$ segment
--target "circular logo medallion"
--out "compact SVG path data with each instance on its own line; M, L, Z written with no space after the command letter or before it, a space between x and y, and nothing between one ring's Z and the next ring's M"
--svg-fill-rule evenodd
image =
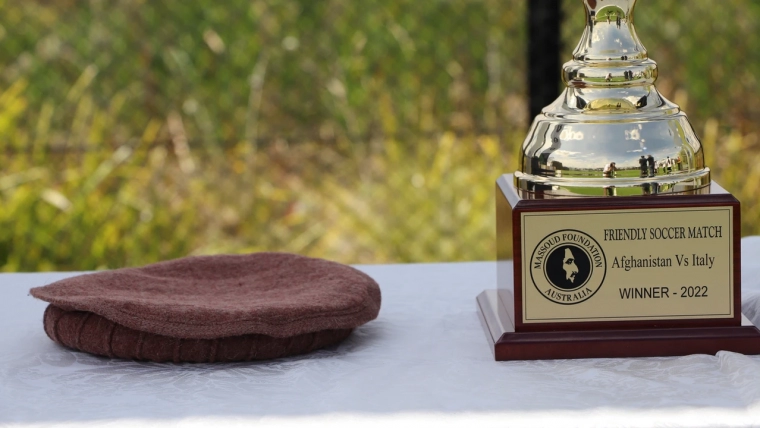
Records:
M582 231L568 229L554 232L541 240L534 250L530 262L530 271L533 284L542 296L555 303L566 305L578 304L587 300L593 296L603 284L606 273L606 259L601 247L595 239Z

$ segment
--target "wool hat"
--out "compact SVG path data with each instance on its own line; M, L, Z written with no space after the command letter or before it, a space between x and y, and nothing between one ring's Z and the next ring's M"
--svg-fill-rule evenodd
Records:
M377 317L381 301L380 287L372 278L354 268L330 261L284 253L256 253L241 255L196 256L161 262L137 268L126 268L71 277L30 291L33 296L50 303L44 315L44 329L51 339L67 347L104 356L139 360L187 362L243 361L275 358L302 353L341 342L355 328Z

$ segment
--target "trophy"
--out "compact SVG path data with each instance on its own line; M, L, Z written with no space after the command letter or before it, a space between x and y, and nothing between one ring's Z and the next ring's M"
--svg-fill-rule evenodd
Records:
M658 92L654 85L659 71L634 31L633 11L636 0L583 0L586 11L586 28L571 60L563 65L564 92L535 119L522 146L519 172L500 176L496 182L497 251L497 290L486 290L477 297L479 312L496 360L683 355L727 350L749 354L760 354L760 332L741 312L740 279L740 203L712 180L704 161L704 150L685 114Z

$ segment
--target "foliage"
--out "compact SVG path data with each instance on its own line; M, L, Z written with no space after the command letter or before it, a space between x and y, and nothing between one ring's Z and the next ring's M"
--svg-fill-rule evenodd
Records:
M525 9L523 0L383 1L379 0L177 1L116 0L0 2L0 267L4 270L76 270L136 265L192 254L253 251L289 251L354 263L492 259L494 252L493 181L499 174L516 169L515 154L526 130L524 83ZM755 185L760 177L756 127L760 110L757 89L760 6L749 0L726 2L715 11L710 0L694 0L687 9L676 2L643 2L637 12L637 28L662 70L658 88L684 107L701 133L714 178L743 200L744 234L759 233L760 200ZM577 1L567 2L566 56L580 32ZM717 36L702 30L708 21Z

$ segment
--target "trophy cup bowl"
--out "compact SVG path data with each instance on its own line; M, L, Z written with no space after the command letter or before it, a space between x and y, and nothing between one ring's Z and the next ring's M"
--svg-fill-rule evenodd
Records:
M712 180L704 161L704 150L687 117L678 106L663 97L654 86L659 70L636 35L633 13L636 0L584 0L586 27L570 61L563 65L562 78L566 86L562 94L536 117L522 146L520 169L513 174L504 174L496 180L497 290L486 290L477 297L479 312L496 360L683 355L727 350L760 355L760 332L741 312L740 239L740 203Z
M636 0L585 0L586 27L571 61L564 64L562 75L566 88L559 98L536 117L522 147L520 170L514 177L516 187L530 193L529 197L586 196L620 196L685 193L700 193L710 185L710 170L705 167L702 146L686 116L678 107L660 94L654 85L658 74L657 64L651 59L635 32L633 13Z

